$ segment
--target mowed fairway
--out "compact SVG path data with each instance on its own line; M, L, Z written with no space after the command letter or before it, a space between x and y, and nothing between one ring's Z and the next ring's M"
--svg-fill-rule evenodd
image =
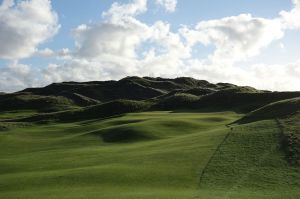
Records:
M59 123L35 125L0 131L0 199L71 199L96 198L110 199L145 198L149 199L216 198L299 198L299 169L288 166L284 159L284 155L280 152L276 138L279 133L275 122L255 123L248 125L234 126L233 130L225 125L239 119L240 115L230 112L206 113L155 112L147 112L133 114L102 120L97 120L74 123ZM267 130L259 132L262 127ZM261 168L265 169L260 172L256 172ZM271 152L264 150L269 148Z

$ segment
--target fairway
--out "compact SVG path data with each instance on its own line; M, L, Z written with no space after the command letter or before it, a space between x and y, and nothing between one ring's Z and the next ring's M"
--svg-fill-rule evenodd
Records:
M300 177L299 172L296 168L291 168L285 164L276 145L276 140L269 140L276 137L276 122L270 122L248 125L234 126L232 132L226 125L242 117L232 112L201 113L161 112L130 113L124 116L98 120L92 120L75 123L58 123L34 125L23 127L15 127L0 133L0 182L0 198L10 199L23 198L44 198L48 199L61 198L71 199L86 198L222 198L230 193L229 198L252 198L256 196L263 198L294 198L299 197L299 184L294 176ZM290 190L287 194L279 189L274 191L273 186L283 189L281 179ZM259 136L252 130L260 127L257 125L266 125L266 131L261 131ZM264 148L272 147L271 155L264 155ZM250 136L254 142L246 142L243 136ZM258 178L256 174L260 167L264 168L259 175L263 178ZM263 158L258 165L254 163L262 154ZM261 183L266 174L268 181ZM271 168L275 169L271 174L267 171ZM253 163L256 167L245 168ZM233 164L234 158L241 158ZM246 158L247 154L251 154L251 158ZM241 153L240 149L247 150ZM266 140L270 141L264 146ZM259 142L254 141L261 138Z

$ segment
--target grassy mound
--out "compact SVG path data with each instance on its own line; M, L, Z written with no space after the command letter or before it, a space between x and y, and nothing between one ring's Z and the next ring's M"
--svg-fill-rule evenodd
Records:
M119 115L126 113L140 112L149 109L152 104L146 102L127 100L117 100L111 102L79 109L75 110L60 112L49 114L41 114L26 118L19 120L20 121L32 122L45 121L49 120L50 121L60 121L64 122L69 121L75 121L84 120L97 119L109 117Z
M286 155L286 158L290 164L295 165L300 165L300 114L298 111L298 114L294 114L294 115L279 119L279 124L282 132L281 141L282 148Z
M70 82L63 82L61 83L53 83L45 87L41 88L28 88L22 91L23 92L28 92L37 95L58 95L65 92L72 91L89 86L91 86L91 84L84 83Z
M193 103L200 99L198 98L200 97L191 94L183 93L176 93L176 94L169 96L163 99L157 103L154 107L155 108L165 110L173 110L184 109L188 109L192 107Z
M125 78L125 79L119 81L89 82L80 83L72 82L55 83L47 86L43 88L35 88L25 89L24 92L28 92L37 95L44 95L65 96L71 99L79 100L79 103L83 101L82 97L84 96L84 100L86 104L86 99L90 99L87 102L89 103L94 100L104 102L120 99L141 100L150 98L158 96L164 94L164 92L158 89L146 86L136 79Z
M300 92L264 92L260 91L256 92L243 92L240 88L236 89L227 89L203 96L198 101L196 107L200 109L203 108L210 108L220 110L233 110L247 113L271 103L282 100L300 97Z
M22 94L13 94L7 95L0 100L1 108L2 111L21 110L37 110L43 112L52 112L64 110L74 108L72 107L76 106L73 101L64 97L58 96L42 96L29 94L25 93L20 93Z
M73 113L74 118L83 119L89 118L90 119L102 117L106 117L123 114L126 113L138 112L147 110L151 105L150 103L138 101L126 100L118 100L114 101L103 104L90 107L84 109Z
M94 132L94 134L96 134L100 136L103 140L104 142L113 143L123 143L139 141L144 141L154 139L154 135L153 137L149 132L145 131L145 129L138 127L140 126L130 125L125 125L127 126L122 126L118 127L105 129L101 131Z
M127 77L118 81L99 81L78 83L76 82L70 82L54 83L42 88L29 88L24 90L23 92L27 92L36 95L40 95L47 96L51 95L56 96L64 96L75 101L79 100L78 104L83 103L87 103L80 97L88 98L87 102L89 103L92 100L97 100L103 102L107 102L118 99L139 100L143 100L148 99L162 95L177 90L190 90L190 92L200 93L201 95L215 90L210 89L212 88L216 90L227 88L226 87L212 84L204 80L197 80L192 78L186 77L181 77L173 79L162 78L138 77ZM191 90L193 89L199 89L197 90Z
M125 82L127 81L134 82L145 87L156 89L161 91L165 93L168 92L170 92L177 89L181 89L186 86L178 84L173 81L171 80L173 79L156 78L152 78L146 77L142 78L138 77L128 77L121 80L119 81L121 82Z
M298 98L286 99L288 100L282 100L277 102L271 103L263 107L251 112L248 114L242 119L238 122L249 122L267 119L280 118L286 117L290 115L292 115L299 111L300 111L300 97L296 97Z
M209 88L203 88L199 87L197 88L193 88L188 90L182 91L185 93L191 94L193 95L200 96L210 94L214 92L216 92L216 90Z
M107 82L100 82L81 88L79 88L73 91L74 92L81 95L103 102L108 102L114 100L120 99L135 100L142 100L155 97L164 94L164 92L157 89L145 86L141 84L136 81L133 81L129 79L125 79L117 82L113 81Z
M82 106L89 106L98 104L102 103L100 101L87 97L77 93L70 93L66 92L61 95L69 99L70 99L76 103L77 105Z

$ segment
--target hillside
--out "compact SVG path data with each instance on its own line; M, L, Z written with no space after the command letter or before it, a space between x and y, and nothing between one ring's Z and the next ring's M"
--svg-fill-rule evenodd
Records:
M260 108L249 113L243 118L238 122L246 122L262 120L268 119L279 118L283 118L288 117L295 114L300 111L300 97L296 97L298 98L293 98L274 102Z
M19 92L0 95L0 198L11 199L36 199L40 198L51 199L99 199L151 199L180 199L184 198L199 199L250 199L254 198L267 199L300 198L300 92L278 92L262 91L251 87L222 83L213 84L206 81L185 77L173 79L142 77L128 77L118 81L88 82L79 83L73 82L55 83L42 88L29 88Z
M162 110L189 109L233 110L245 113L252 111L267 104L281 100L300 97L300 92L276 92L262 91L251 87L241 86L225 83L212 84L204 80L197 80L192 78L184 77L172 79L143 77L128 77L117 81L82 82L84 83L71 82L55 83L42 88L29 88L22 91L11 94L6 94L0 95L0 99L1 111L26 110L32 110L45 113L58 111L69 110L73 108L87 107L101 104L120 99L138 101L146 101L154 104L152 109Z

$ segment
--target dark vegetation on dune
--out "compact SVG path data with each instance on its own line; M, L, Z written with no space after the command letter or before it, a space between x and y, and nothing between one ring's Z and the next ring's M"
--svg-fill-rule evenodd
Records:
M212 84L204 80L197 80L192 78L184 77L173 79L145 77L129 77L116 81L99 81L78 83L74 82L55 83L42 88L29 88L16 93L0 95L0 99L1 111L8 111L24 109L25 110L37 110L44 113L67 110L73 108L94 106L120 99L124 100L143 101L153 103L152 109L173 110L180 109L233 110L245 113L249 112L268 104L276 101L298 97L300 97L300 92L273 92L257 90L251 87L243 87L225 83Z
M17 120L18 121L26 122L57 121L66 122L73 121L88 120L92 119L105 118L118 115L125 114L123 113L139 112L147 110L150 108L151 104L146 102L127 100L116 100L102 104L90 106L84 108L67 111L63 111L54 113L50 113L38 114L30 117L24 118Z
M192 106L200 97L197 96L192 94L184 93L176 93L169 96L167 96L158 101L153 107L154 109L165 110L188 109L193 107Z
M72 82L54 83L42 88L29 88L16 93L0 95L0 99L1 111L30 110L40 112L22 120L27 121L32 121L49 120L64 121L79 120L109 117L126 113L150 110L184 110L221 111L226 110L247 113L268 105L275 102L276 107L280 108L280 102L277 106L276 101L300 97L300 92L278 92L262 91L251 87L243 86L238 86L227 83L221 83L213 84L203 80L198 80L187 77L182 77L173 79L144 77L129 77L116 81L100 81L77 83L79 82ZM266 117L258 110L257 110L260 117ZM250 113L247 117L251 117ZM297 109L300 107L293 107Z
M76 105L73 100L62 96L46 96L36 95L29 93L16 93L14 94L9 94L0 96L1 111L22 110L34 110L32 109L42 112L53 112L70 109L76 106Z
M279 101L271 103L267 105L257 109L249 113L239 121L237 122L242 123L252 122L254 121L270 119L277 118L277 119L281 118L285 118L293 115L300 111L300 97L296 97L298 98L293 98Z

